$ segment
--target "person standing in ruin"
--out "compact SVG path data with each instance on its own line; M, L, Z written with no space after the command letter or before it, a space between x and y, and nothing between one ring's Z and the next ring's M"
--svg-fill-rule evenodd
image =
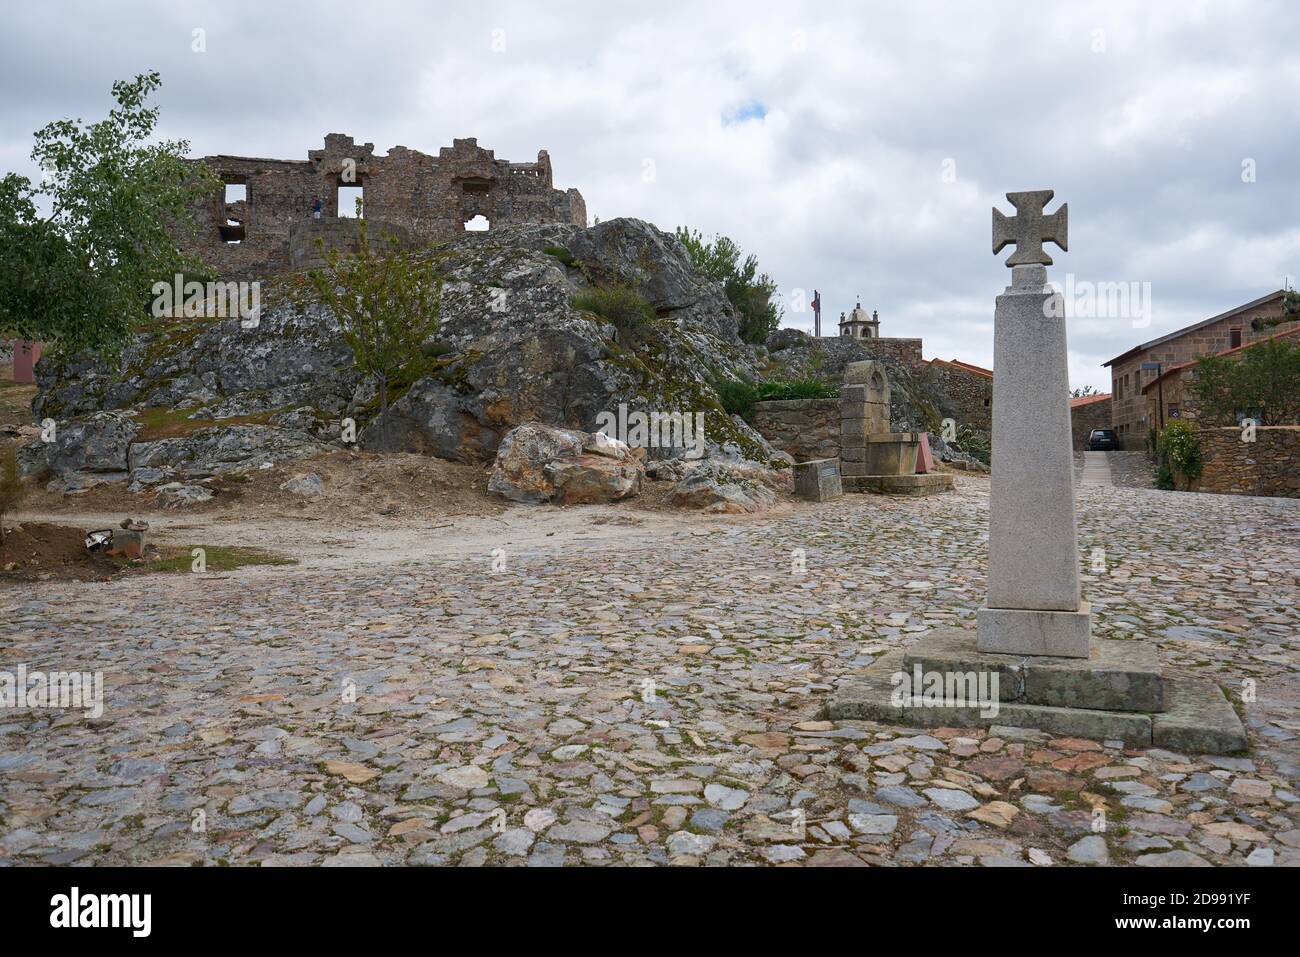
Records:
M321 218L322 206L322 202L317 194L312 196L312 207L313 218L317 219Z

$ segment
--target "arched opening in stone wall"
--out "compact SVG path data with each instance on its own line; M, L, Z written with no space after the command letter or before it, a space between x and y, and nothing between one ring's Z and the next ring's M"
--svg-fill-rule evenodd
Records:
M348 185L340 185L337 190L337 215L342 218L356 218L364 216L364 186L360 184L350 184Z
M488 231L490 227L489 220L480 213L465 222L463 227L467 231Z

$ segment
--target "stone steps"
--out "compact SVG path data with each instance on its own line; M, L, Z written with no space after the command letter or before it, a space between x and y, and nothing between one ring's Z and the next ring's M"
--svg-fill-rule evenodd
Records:
M1000 700L988 707L933 703L923 695L910 694L897 675L914 675L909 659L915 664L965 662L952 658L935 658L942 648L890 652L877 659L860 676L839 686L825 709L829 720L872 720L914 727L989 727L995 725L1031 728L1057 735L1103 740L1120 740L1132 748L1160 747L1199 754L1230 754L1245 750L1248 745L1242 722L1220 688L1209 680L1160 675L1164 711L1149 712L1030 703L1022 697L1012 701ZM1039 688L1040 700L1058 700L1070 688L1104 701L1112 700L1122 680L1134 680L1150 694L1151 676L1144 668L1146 652L1135 652L1135 668L1109 657L1109 679L1094 677L1089 661L1078 661L1073 672L1041 663L1019 666L1003 662L1004 674ZM1099 696L1098 681L1106 685Z

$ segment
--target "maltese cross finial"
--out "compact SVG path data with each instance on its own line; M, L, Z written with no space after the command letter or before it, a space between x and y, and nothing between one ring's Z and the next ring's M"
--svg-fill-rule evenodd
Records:
M1063 250L1068 250L1067 231L1068 204L1062 204L1059 210L1049 215L1044 213L1044 208L1054 195L1054 189L1007 193L1007 198L1018 212L1015 216L1009 217L993 207L992 250L995 254L1011 243L1016 245L1016 251L1005 263L1008 267L1027 264L1052 264L1053 260L1043 247L1043 242L1054 242Z

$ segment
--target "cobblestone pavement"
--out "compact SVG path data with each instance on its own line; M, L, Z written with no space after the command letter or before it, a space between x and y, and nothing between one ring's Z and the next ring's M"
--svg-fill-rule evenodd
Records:
M461 557L352 569L262 568L224 575L158 576L0 591L0 666L104 671L104 715L48 709L0 711L0 859L8 863L179 864L985 864L1294 864L1300 861L1297 645L1300 502L1087 486L1078 490L1083 570L1103 548L1106 572L1084 576L1098 636L1156 639L1167 666L1212 675L1246 704L1253 752L1228 758L1133 749L1012 729L927 731L818 719L830 691L875 656L941 625L971 626L983 589L987 480L960 478L956 493L921 499L856 496L763 519L686 519L646 535L519 549ZM591 508L593 524L620 512Z

